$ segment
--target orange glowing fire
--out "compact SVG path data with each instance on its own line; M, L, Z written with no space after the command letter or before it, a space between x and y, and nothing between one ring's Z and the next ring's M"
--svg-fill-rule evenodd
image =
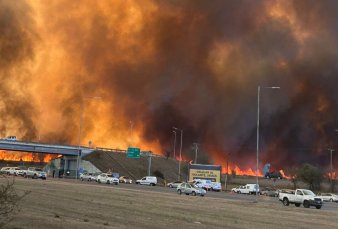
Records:
M46 163L52 160L53 159L58 157L58 155L48 154L31 153L25 152L20 152L4 151L0 151L0 160L9 161L15 161L34 162L46 162Z
M224 174L228 172L228 174L235 173L237 175L252 176L256 176L256 170L255 170L251 168L245 169L241 169L239 166L235 165L233 166L228 166L228 171L226 171L226 167L224 166L222 166L222 173ZM260 172L262 171L258 171L258 176L262 176L264 175Z
M292 177L291 176L287 176L284 172L283 170L278 171L280 172L283 177L283 178L288 179L292 179Z

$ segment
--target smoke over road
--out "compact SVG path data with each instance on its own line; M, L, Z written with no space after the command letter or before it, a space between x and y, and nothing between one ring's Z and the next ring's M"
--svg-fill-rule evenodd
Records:
M211 3L206 1L92 1L88 0L68 1L63 0L48 1L0 0L0 94L0 130L2 135L16 135L24 139L73 144L78 144L80 115L84 114L82 145L92 141L93 145L100 146L124 148L131 144L160 154L173 146L172 126L184 129L183 151L188 151L193 142L199 142L208 154L209 161L224 164L226 155L231 154L231 160L244 167L253 167L255 158L257 98L257 86L281 86L280 90L261 89L261 163L269 161L274 167L310 162L323 165L328 164L328 147L337 145L338 133L333 130L338 127L338 89L338 44L337 13L338 3L334 1L215 1ZM100 96L102 100L92 100L91 96Z

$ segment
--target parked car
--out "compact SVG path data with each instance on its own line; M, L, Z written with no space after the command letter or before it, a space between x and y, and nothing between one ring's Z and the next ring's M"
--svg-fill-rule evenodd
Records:
M195 187L188 183L184 182L180 184L179 184L176 190L177 190L177 193L180 194L184 193L184 194L188 195L190 194L194 196L198 195L203 196L206 194L206 190L205 190L201 188Z
M176 182L171 182L167 184L167 187L173 188L177 188L178 186L179 185L183 182L181 181L174 181Z
M239 193L238 192L241 187L242 186L238 186L238 187L233 188L232 187L231 192L235 193Z
M258 184L258 188L256 184L247 184L244 186L240 186L237 192L237 193L242 194L256 194L256 191L259 195L260 193L259 185Z
M97 183L98 179L98 176L102 173L100 172L95 172L97 173L93 173L90 179L92 180L90 181L96 181Z
M19 166L17 167L21 170L18 171L18 175L24 176L24 175L27 171L27 167L25 166Z
M17 167L10 167L9 171L8 169L8 174L10 175L19 176L17 175L21 174L21 169Z
M9 171L11 167L2 167L0 171L0 174L5 174L9 175Z
M212 182L211 185L211 190L213 191L217 191L218 192L222 190L221 183L219 182Z
M275 189L270 187L268 187L264 188L261 192L262 195L273 197L278 197L278 195L279 191Z
M283 178L282 174L278 171L273 171L275 172L269 172L265 173L265 178L269 179L272 178L279 179L283 179Z
M16 141L17 140L16 136L7 136L7 137L0 139L3 140L12 141Z
M211 190L212 186L212 182L209 180L199 179L195 179L194 181L194 185L200 188L202 188L208 191L209 190Z
M47 177L46 171L45 173L41 168L31 167L29 167L24 173L24 177L28 178L31 177L32 179L36 179L40 178L45 180Z
M146 176L139 180L136 180L136 184L145 185L155 186L157 183L157 178L154 176Z
M92 179L92 175L94 174L90 173L85 173L87 172L80 174L80 180L82 181L86 180L87 181L91 181Z
M302 204L305 208L309 208L311 206L315 206L319 210L322 206L322 202L323 204L322 198L315 195L311 190L303 189L296 189L296 190L284 192L279 193L279 199L283 204L285 206L289 206L289 204L295 204L296 207L298 207Z
M98 175L97 179L98 183L100 183L113 184L118 185L119 181L119 179L114 177L111 174L103 173L99 175Z
M125 176L121 176L119 179L120 184L121 183L132 184L132 179L128 178L130 177Z
M319 195L317 196L319 197L324 201L334 202L338 202L338 195L336 195L332 193L322 193Z

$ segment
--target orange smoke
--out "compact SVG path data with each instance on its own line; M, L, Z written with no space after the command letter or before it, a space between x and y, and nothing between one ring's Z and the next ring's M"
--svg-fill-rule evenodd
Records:
M58 155L50 154L44 154L34 153L22 152L2 151L0 151L0 160L9 161L15 161L34 162L46 162L46 163L58 157Z
M156 154L162 154L168 146L172 127L177 126L184 129L184 152L193 139L199 139L203 144L215 147L217 151L209 151L208 159L216 163L226 164L217 158L226 156L219 150L235 148L243 143L250 145L254 138L255 120L255 85L275 82L287 89L268 102L270 106L262 106L264 115L275 118L272 123L265 122L273 133L284 133L275 146L277 163L284 163L291 154L284 151L297 134L294 148L300 143L313 141L312 147L326 145L325 129L335 123L335 98L332 79L336 79L335 67L336 59L336 28L329 18L325 8L311 3L282 1L262 1L244 4L221 1L208 4L202 1L164 1L142 0L113 1L105 0L95 1L55 0L17 1L5 0L0 2L0 8L3 12L0 42L0 91L1 135L15 135L20 139L43 142L125 149L129 146L140 147L142 151L150 150ZM252 158L245 149L236 152L237 161L229 170L238 174L255 175L255 163L248 163ZM315 80L313 84L305 85L301 94L293 88L305 80ZM272 141L267 133L265 141L268 149ZM33 154L27 153L28 160L35 160ZM19 155L17 160L24 160L25 156ZM98 101L89 97L102 97ZM324 74L325 80L317 79ZM334 30L329 31L332 23Z

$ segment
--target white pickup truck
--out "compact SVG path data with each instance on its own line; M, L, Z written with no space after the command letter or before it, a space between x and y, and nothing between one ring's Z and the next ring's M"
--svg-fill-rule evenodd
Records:
M296 207L298 207L302 204L305 208L310 208L308 207L313 206L319 209L322 207L323 202L321 198L316 196L312 191L305 189L298 189L294 190L290 190L286 191L285 190L279 193L279 200L282 201L282 202L284 206L288 206L290 204L295 204Z

